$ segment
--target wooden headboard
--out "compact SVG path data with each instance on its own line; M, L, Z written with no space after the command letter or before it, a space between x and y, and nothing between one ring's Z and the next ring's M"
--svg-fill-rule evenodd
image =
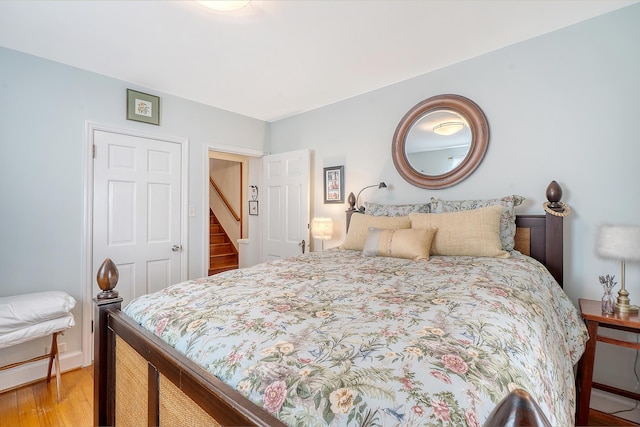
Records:
M548 213L540 215L516 215L516 224L515 249L522 253L535 259L542 263L549 271L561 287L563 286L563 217ZM354 213L359 213L354 209L345 211L346 215L346 225L348 230L351 218Z
M516 215L516 224L515 249L524 254L529 256L541 262L549 271L561 287L563 286L563 217L547 213L544 215Z

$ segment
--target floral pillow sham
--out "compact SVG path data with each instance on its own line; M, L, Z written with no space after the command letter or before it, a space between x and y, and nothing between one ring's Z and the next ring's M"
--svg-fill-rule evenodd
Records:
M365 207L365 214L375 216L384 216L395 217L408 216L411 212L422 213L430 213L430 203L412 204L400 204L394 205L364 202L363 206Z

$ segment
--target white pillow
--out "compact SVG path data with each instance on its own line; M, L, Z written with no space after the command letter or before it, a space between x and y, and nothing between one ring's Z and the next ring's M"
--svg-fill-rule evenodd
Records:
M0 334L8 333L15 330L61 317L66 316L76 304L75 299L66 293L59 291L46 291L41 292L17 295L4 297L0 297Z

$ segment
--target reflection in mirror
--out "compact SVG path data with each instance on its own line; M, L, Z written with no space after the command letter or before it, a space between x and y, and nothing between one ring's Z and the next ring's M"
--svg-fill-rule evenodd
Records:
M427 113L417 120L410 128L405 141L405 151L409 165L418 172L427 175L439 175L449 172L459 165L469 152L471 141L471 131L465 118L455 111L442 109Z
M489 139L488 123L482 110L472 101L462 96L449 94L434 96L419 103L407 112L398 125L394 134L392 146L392 158L398 173L408 182L421 188L438 189L449 187L458 183L468 177L480 164L487 150Z

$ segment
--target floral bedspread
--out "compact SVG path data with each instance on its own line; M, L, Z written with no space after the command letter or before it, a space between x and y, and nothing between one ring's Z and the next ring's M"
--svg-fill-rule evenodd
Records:
M517 254L508 259L461 257L433 257L428 261L361 257L361 252L333 249L180 283L132 301L124 310L127 315L290 426L393 426L397 425L480 426L497 403L515 387L530 392L553 425L573 426L575 402L573 365L580 359L588 335L575 307L546 270L536 260Z

